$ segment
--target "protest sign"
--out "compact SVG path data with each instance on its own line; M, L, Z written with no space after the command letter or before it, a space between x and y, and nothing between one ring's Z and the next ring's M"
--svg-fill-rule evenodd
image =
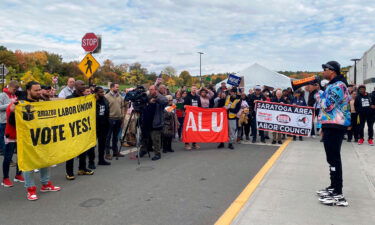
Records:
M227 113L226 109L222 108L214 108L208 109L197 107L190 106L186 106L186 111L183 130L183 142L188 143L196 142L203 143L228 142L228 120Z
M311 132L314 113L314 108L301 106L261 101L256 101L256 114L257 128L260 130L269 131L300 136L309 136Z
M94 95L63 100L36 102L31 103L26 101L20 101L15 110L17 138L18 163L20 170L25 171L46 167L64 162L77 156L96 145L96 101Z
M232 74L231 73L228 77L227 83L230 85L237 87L240 86L241 80L242 78L238 76Z

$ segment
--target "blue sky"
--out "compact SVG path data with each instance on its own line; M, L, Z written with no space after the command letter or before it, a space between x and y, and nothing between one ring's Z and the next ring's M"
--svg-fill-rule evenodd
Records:
M256 62L274 70L302 70L319 71L322 63L331 60L337 60L343 65L349 65L351 58L359 57L375 43L375 1L335 0L328 1L318 0L244 0L231 1L219 0L120 0L113 1L97 0L78 1L74 0L59 1L32 0L1 0L0 5L2 12L0 16L0 44L14 50L19 49L24 51L45 50L61 54L65 61L79 60L85 55L79 43L86 32L93 32L102 35L102 52L95 56L100 62L108 58L117 64L139 62L151 71L160 72L165 66L174 66L178 71L187 70L195 75L199 73L199 50L205 53L202 57L202 73L237 72Z

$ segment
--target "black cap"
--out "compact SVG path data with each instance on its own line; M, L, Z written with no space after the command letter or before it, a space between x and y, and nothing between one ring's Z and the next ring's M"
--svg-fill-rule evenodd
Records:
M359 85L358 88L358 90L364 88L362 89L366 89L366 86L364 85Z
M238 88L234 87L230 90L230 92L234 92L237 93L237 89Z
M42 85L41 88L41 89L46 90L51 90L51 86Z
M338 75L342 74L340 73L340 69L341 67L339 63L335 61L330 61L325 64L322 64L322 68L325 69L327 68L336 72L337 76Z

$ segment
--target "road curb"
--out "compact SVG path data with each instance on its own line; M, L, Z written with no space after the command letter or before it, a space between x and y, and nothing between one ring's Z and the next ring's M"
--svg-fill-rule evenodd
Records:
M232 203L229 207L221 216L216 222L215 225L230 225L237 216L243 207L248 201L265 176L275 163L284 151L291 141L293 139L289 138L276 150L276 151L270 158L263 166L249 183L240 194Z

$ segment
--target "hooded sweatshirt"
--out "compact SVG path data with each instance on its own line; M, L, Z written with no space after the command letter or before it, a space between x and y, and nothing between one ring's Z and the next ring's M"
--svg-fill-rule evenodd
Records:
M16 95L10 93L7 88L4 88L3 91L4 92L0 94L0 123L5 124L7 120L6 119L6 110L10 103L15 102L17 99Z
M326 91L319 91L316 96L316 98L319 103L321 107L320 116L319 114L318 119L321 123L323 128L327 128L346 129L351 123L351 116L350 112L349 107L350 96L347 87L347 83L345 77L341 76L337 76L329 82L325 90Z
M355 100L355 102L354 104L356 112L360 114L364 114L368 115L372 113L371 105L373 105L371 98L371 97L366 91L364 94L360 94L358 91L358 94Z

